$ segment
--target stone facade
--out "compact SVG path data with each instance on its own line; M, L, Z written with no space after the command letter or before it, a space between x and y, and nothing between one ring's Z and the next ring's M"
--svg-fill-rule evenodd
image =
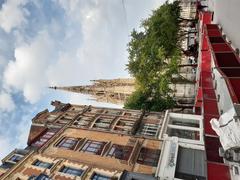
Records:
M134 179L145 180L156 180L157 178L176 177L182 177L183 173L181 167L178 171L178 164L183 163L177 158L179 153L189 151L196 153L201 157L204 151L202 117L195 115L187 115L168 112L149 112L133 110L97 107L82 105L64 104L55 100L52 104L56 108L52 111L45 110L39 113L33 118L28 140L28 146L23 150L16 149L3 159L0 167L1 179L22 180L32 179L36 180L45 178L55 180L92 179L100 178L126 180ZM175 153L171 159L167 158L169 153ZM200 176L191 172L193 177ZM168 169L168 164L172 164ZM204 171L201 176L205 176Z
M94 176L102 176L114 179L119 179L124 171L142 173L151 178L156 171L161 149L162 141L158 139L160 132L162 122L164 118L164 112L148 112L119 109L104 108L80 105L64 104L57 101L51 103L56 108L51 112L45 110L39 113L33 118L28 140L28 147L21 151L16 150L9 154L3 161L0 172L3 172L2 179L22 179L35 178L45 175L52 179L93 179Z

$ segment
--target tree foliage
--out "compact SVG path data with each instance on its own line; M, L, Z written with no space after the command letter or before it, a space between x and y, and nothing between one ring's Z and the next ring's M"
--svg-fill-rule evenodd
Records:
M125 108L140 109L144 108L148 110L161 110L172 107L175 103L171 97L171 89L168 87L172 79L172 75L178 73L178 68L181 51L179 44L178 34L179 30L179 23L180 11L179 2L176 1L172 3L167 2L159 8L153 12L152 16L141 22L142 31L138 32L134 29L131 34L131 40L128 45L129 59L127 66L129 73L135 78L138 85L136 92L132 94L125 104Z

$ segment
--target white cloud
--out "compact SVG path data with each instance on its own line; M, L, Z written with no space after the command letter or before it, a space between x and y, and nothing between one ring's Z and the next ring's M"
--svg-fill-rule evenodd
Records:
M65 16L64 18L66 25L62 30L58 19L51 18L51 23L47 26L44 25L45 30L41 32L29 43L25 43L26 39L22 38L20 31L15 32L17 39L17 47L14 52L15 59L9 62L4 71L4 85L5 89L11 88L22 92L27 102L34 103L38 101L43 93L45 88L50 85L71 85L86 84L90 79L125 77L129 76L125 70L125 66L127 59L126 45L129 39L124 10L121 3L123 1L95 0L84 1L80 0L55 0L65 11ZM127 13L134 8L139 17L136 19L130 19L131 28L136 21L138 21L146 3L141 0L139 4L136 8L134 3L126 1L125 9ZM16 1L11 0L3 5L2 11L9 6L17 7L22 12L24 8L22 6L27 0ZM63 31L61 39L51 37L49 33L57 34ZM155 6L157 1L153 0L151 4ZM146 17L149 11L144 11ZM149 5L148 10L154 8ZM19 17L24 19L23 13Z
M18 127L15 133L16 135L16 142L15 147L21 148L25 148L27 146L27 142L30 129L31 123L31 114L32 113L28 112L30 114L27 114L23 115L21 121L18 123Z
M29 13L25 8L22 7L27 3L27 0L7 0L2 6L2 8L0 12L0 25L7 33L11 32L12 29L21 26L22 24L26 24L27 22L26 16L30 14Z
M15 109L15 105L13 100L10 94L3 92L1 92L0 95L0 111L7 112L9 112Z
M1 55L0 56L0 84L2 80L2 74L3 70L7 64L8 62L6 58ZM1 84L0 86L1 88Z
M0 136L0 145L1 149L0 154L0 159L4 158L6 155L10 153L10 151L14 149L14 144L12 144L10 139L9 138L4 136Z
M81 67L80 67L82 74L87 73L89 79L100 78L110 78L122 76L126 76L127 72L124 71L126 62L127 64L126 46L128 39L127 28L125 25L125 19L123 15L123 10L121 7L121 1L113 1L101 0L103 1L96 0L82 1L62 0L58 0L59 4L65 9L66 15L69 20L68 23L71 24L79 24L81 28L81 39L79 38L80 43L78 47L75 47L76 53L77 58L80 63ZM77 34L75 34L75 38L78 38ZM90 69L91 74L88 73Z
M4 79L5 83L11 87L15 88L20 91L22 91L27 101L33 103L37 102L40 98L42 94L42 89L46 87L47 81L46 72L47 68L53 57L52 55L53 51L53 45L50 37L47 32L40 32L33 42L29 44L25 44L15 49L15 60L9 62L5 70L4 75Z

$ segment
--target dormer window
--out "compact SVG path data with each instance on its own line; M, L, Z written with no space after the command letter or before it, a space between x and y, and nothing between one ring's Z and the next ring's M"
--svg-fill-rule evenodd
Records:
M19 154L15 154L9 158L8 161L10 161L16 163L22 159L23 157L23 156Z

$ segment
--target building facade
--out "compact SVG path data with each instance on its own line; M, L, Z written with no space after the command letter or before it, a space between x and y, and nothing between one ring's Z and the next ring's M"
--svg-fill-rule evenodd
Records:
M58 180L85 179L154 179L171 175L171 176L184 177L185 170L175 168L180 163L186 163L177 159L179 153L179 149L186 148L198 152L203 151L202 134L201 116L193 115L186 115L167 112L149 112L121 109L116 109L96 107L80 105L65 104L55 100L52 104L56 108L52 111L45 110L39 113L33 118L28 140L28 146L23 150L16 149L3 159L0 167L1 179L25 180L26 179L54 179ZM204 170L201 175L196 172L189 172L188 176L195 177L205 177ZM170 159L165 159L166 153L171 154L173 145L169 146L169 143L174 144L174 156ZM169 170L166 168L170 161L174 161ZM162 172L164 166L165 171Z

